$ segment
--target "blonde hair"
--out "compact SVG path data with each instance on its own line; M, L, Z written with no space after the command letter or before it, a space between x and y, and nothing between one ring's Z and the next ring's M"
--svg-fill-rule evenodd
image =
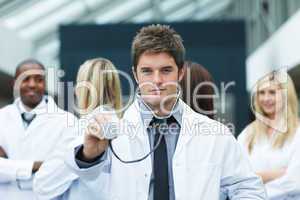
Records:
M80 113L81 115L90 113L92 111L97 107L103 105L108 105L112 108L116 110L118 117L121 117L122 100L122 96L119 76L117 71L115 67L112 62L107 59L103 58L96 58L85 61L80 67L77 76L76 94L77 98L77 106L81 111Z
M277 149L282 148L286 141L292 140L298 126L298 101L295 88L292 80L288 74L284 71L280 70L281 71L274 71L268 74L258 81L251 100L254 106L253 111L256 117L255 121L250 124L245 131L249 131L248 138L247 137L248 150L251 154L253 147L261 138L267 134L267 125L260 116L266 117L261 107L258 102L258 91L260 87L263 83L269 82L270 84L274 84L278 85L282 92L283 99L286 113L281 113L280 118L285 123L286 129L282 131L275 130L274 137L272 141L272 148ZM287 91L287 95L285 95L283 90Z

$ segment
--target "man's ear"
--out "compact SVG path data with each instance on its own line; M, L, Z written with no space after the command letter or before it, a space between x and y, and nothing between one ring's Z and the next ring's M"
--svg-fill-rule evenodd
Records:
M132 68L132 72L134 76L134 78L137 84L138 84L138 80L136 71L135 70L133 66Z
M186 72L185 67L181 67L183 68L179 69L178 74L178 81L180 82L183 78L185 74L185 70Z

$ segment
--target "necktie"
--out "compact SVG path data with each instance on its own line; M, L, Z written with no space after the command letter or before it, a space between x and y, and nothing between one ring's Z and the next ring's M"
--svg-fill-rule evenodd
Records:
M157 143L161 134L162 136L160 143L158 147L154 152L154 200L169 200L169 187L168 166L168 159L166 143L164 134L167 129L167 121L166 119L162 120L154 118L155 134L155 140L154 144L158 144Z
M29 125L33 120L36 116L36 114L31 113L27 113L25 112L21 114L22 119L26 122L27 125Z

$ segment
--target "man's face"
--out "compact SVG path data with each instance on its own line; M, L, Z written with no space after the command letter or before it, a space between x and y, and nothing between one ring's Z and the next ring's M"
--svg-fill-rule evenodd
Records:
M141 95L145 102L153 107L158 108L158 106L168 106L168 104L173 103L177 92L178 83L182 78L184 73L183 69L179 70L175 62L174 58L167 53L143 53L140 57L136 67L135 77L138 83Z
M41 101L45 92L45 80L42 68L37 64L24 64L17 70L16 75L16 82L20 81L19 86L20 95L23 104L30 108L33 108L37 106Z

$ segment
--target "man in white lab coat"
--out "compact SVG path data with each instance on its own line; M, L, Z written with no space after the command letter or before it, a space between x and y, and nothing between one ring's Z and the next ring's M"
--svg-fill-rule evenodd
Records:
M178 82L182 79L184 72L183 65L185 50L180 36L171 27L160 25L151 25L141 29L134 39L132 46L133 72L138 85L139 91L134 102L125 113L119 131L120 136L112 141L111 147L108 140L102 137L105 132L101 127L109 121L109 116L99 115L95 117L96 121L88 126L83 144L71 149L66 158L66 164L86 185L85 193L77 194L78 199L141 200L217 200L228 197L235 200L245 199L250 200L261 200L266 199L264 188L260 178L251 170L247 158L228 129L223 125L200 114L196 113L182 101L178 99ZM94 180L99 180L99 175L102 180L101 184L93 185ZM139 159L154 149L153 153L143 159ZM131 163L124 163L124 161L138 161Z
M15 81L14 94L18 95L13 104L8 105L0 110L0 122L1 126L0 133L0 198L7 200L34 200L36 198L32 190L32 182L35 172L37 172L45 159L50 156L51 152L55 149L56 145L63 143L62 138L66 139L68 134L74 134L73 130L76 119L73 115L58 108L53 99L49 96L45 95L45 68L38 60L29 59L20 63L17 67L15 75Z

